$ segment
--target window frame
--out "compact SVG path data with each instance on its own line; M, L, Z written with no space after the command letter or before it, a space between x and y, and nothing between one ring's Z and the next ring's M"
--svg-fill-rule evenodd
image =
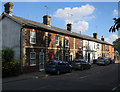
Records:
M65 38L65 47L69 47L69 38ZM68 44L66 44L66 41L68 41Z
M33 30L33 31L30 31L30 44L36 44L36 31ZM31 32L35 32L35 37L31 35L33 33ZM32 42L31 39L35 39L35 42Z
M56 42L56 47L57 46L59 46L59 38L59 37L60 36L56 35L56 41L57 43L58 42L57 44ZM57 38L58 36L58 40Z
M79 48L82 48L82 40L80 40L79 43Z
M36 66L36 52L30 52L30 66ZM34 53L35 54L35 58L31 58L31 54ZM35 64L31 64L31 60L32 60L35 59Z

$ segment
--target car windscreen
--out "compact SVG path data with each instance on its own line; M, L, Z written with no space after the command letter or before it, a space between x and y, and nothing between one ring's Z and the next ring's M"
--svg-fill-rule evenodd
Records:
M78 61L74 61L75 63L86 62L85 60L80 60Z
M56 63L54 62L49 62L48 65L56 65Z
M98 59L105 59L102 57L98 57Z

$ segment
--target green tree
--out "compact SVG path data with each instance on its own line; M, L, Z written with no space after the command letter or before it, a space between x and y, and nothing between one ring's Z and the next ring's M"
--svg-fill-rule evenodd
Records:
M117 39L113 42L114 50L119 52L120 55L120 38Z
M113 31L111 32L116 32L117 29L117 32L120 27L120 18L116 19L117 18L113 18L114 22L114 25L110 27L112 28L109 29L109 32Z

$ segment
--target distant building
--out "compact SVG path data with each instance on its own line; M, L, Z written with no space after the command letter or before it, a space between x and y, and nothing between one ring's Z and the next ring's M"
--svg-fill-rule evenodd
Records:
M0 38L0 41L2 41L2 48L4 49L6 46L11 48L14 50L15 54L15 55L14 59L19 60L21 60L21 64L23 72L40 71L44 70L44 67L47 62L52 59L68 61L72 61L71 62L75 59L85 59L92 63L93 63L93 59L97 59L100 56L105 56L114 58L114 49L112 45L104 41L104 38L101 39L101 40L97 38L97 33L93 33L93 37L72 32L72 24L67 24L67 28L65 29L58 28L53 26L51 26L51 17L47 15L43 16L43 23L41 23L29 20L19 17L16 16L12 14L13 3L9 2L4 5L5 6L5 10L0 17L0 23L2 23L2 29L0 33L2 33L2 38ZM110 46L110 51L109 49Z

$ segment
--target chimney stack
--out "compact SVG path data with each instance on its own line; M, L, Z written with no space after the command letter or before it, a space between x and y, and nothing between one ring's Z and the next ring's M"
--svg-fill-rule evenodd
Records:
M67 24L67 30L71 32L72 34L72 24Z
M6 2L8 3L4 4L5 9L5 13L6 13L12 16L13 9L13 5L15 5L11 2Z
M103 35L101 39L103 42L104 40Z
M43 23L47 25L51 26L51 16L47 15L46 15L44 16L43 17Z
M98 34L97 33L93 33L93 38L97 39Z

